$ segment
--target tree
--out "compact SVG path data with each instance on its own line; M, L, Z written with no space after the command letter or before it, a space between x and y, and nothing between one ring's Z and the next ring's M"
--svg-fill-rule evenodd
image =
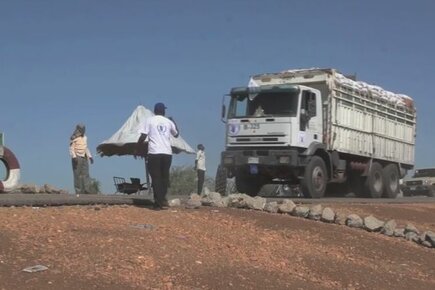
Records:
M89 186L89 189L90 193L98 194L101 193L100 187L101 189L101 185L100 181L94 178L91 178Z
M175 166L171 168L170 175L170 186L168 190L170 194L175 195L188 195L192 193L197 191L197 176L193 166ZM206 175L204 186L209 188L213 188L214 180Z

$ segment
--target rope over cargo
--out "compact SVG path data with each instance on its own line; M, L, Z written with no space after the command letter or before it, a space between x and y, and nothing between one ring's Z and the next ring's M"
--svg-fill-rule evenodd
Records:
M6 147L0 145L0 160L5 164L7 172L6 175L6 179L0 182L0 193L12 191L17 185L20 178L20 168L19 163L13 152Z

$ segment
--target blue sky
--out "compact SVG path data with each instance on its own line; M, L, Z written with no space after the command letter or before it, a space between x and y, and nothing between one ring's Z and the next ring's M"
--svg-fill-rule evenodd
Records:
M201 142L206 146L208 175L214 176L221 152L224 148L224 127L220 120L221 97L233 87L247 84L249 75L295 68L333 67L346 74L356 73L358 79L381 86L391 91L408 94L414 98L418 111L416 167L435 166L433 125L435 121L434 107L435 61L434 17L435 1L356 1L342 0L268 1L242 0L222 1L146 0L112 1L40 1L0 0L0 130L6 134L6 144L15 154L21 163L23 183L49 183L72 191L72 173L68 149L68 140L76 124L82 122L86 124L90 148L95 155L97 145L117 131L138 104L151 108L158 101L166 102L168 115L176 120L184 139L193 146ZM143 162L129 157L96 157L90 175L101 181L104 193L114 192L112 176L144 176ZM173 165L191 165L194 161L193 155L174 156Z

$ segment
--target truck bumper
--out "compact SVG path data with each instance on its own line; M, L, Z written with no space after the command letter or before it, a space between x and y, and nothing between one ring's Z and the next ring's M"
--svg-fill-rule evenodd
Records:
M298 167L303 165L303 159L300 159L298 150L248 150L229 150L222 152L221 157L221 164L228 168L233 168L244 167L250 165L256 165L260 167Z

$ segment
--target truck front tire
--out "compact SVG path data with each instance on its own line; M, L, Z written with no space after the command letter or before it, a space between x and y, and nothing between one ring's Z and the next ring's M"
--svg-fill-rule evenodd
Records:
M215 181L215 191L221 194L222 195L226 195L227 187L227 172L226 168L220 165L219 165L217 169Z
M305 197L312 198L322 198L325 193L327 182L327 175L326 166L324 161L321 157L317 156L313 156L310 160L308 164L305 169L304 177L301 183L303 193Z
M385 192L384 193L385 197L390 198L396 198L398 193L399 193L399 172L397 166L394 164L390 164L386 166L385 166L383 170L383 180L385 188Z

